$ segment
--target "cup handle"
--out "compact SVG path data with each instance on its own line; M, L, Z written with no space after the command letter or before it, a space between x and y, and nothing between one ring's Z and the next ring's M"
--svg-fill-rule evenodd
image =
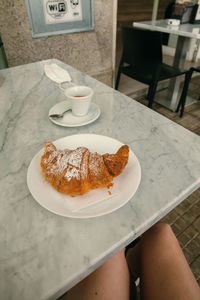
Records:
M64 91L64 88L62 87L62 83L59 83L58 85L61 90Z
M71 82L60 82L62 83L58 83L59 88L63 91L67 90L65 89L73 86L75 86L77 85ZM63 89L62 84L65 84L66 88L64 88Z

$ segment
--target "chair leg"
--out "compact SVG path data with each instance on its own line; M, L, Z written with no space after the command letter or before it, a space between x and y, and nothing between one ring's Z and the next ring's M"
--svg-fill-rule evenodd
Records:
M120 66L117 74L117 75L115 87L116 90L118 90L119 83L121 74L121 69Z
M180 118L182 118L185 106L187 93L188 88L190 80L188 80L187 89L183 97L181 107L180 114Z
M148 92L146 98L147 99L149 100L151 91L151 86L149 86Z
M183 96L182 98L183 92L182 90L182 93L177 107L175 112L179 112L181 104L182 104L182 100Z
M152 108L153 103L155 94L156 92L157 85L158 81L153 81L155 82L151 85L150 86L148 93L149 100L148 107L151 108Z
M176 112L179 112L180 108L181 109L180 113L180 117L184 116L183 115L185 105L187 94L188 89L189 85L192 75L192 71L190 71L185 74L185 80L181 96L177 107Z

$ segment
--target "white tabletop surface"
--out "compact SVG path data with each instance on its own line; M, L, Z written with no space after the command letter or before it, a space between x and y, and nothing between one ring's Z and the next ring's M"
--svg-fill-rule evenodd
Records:
M0 207L0 299L30 300L55 299L90 273L114 254L140 235L182 201L200 186L200 137L187 130L130 98L88 76L57 60L48 60L0 71L0 164L1 168L0 185L1 194ZM100 217L89 219L76 219L59 216L43 208L34 200L29 191L26 183L27 169L34 155L42 148L45 141L52 141L62 137L80 133L92 133L105 135L117 139L126 144L134 151L140 161L142 172L142 179L139 188L134 196L126 205L114 212ZM53 105L64 100L64 95L54 82L47 78L44 73L44 65L55 62L67 70L76 84L88 85L94 89L94 101L101 108L101 116L95 122L85 126L76 128L59 127L48 120L48 111Z
M199 30L200 28L200 24L189 24L191 23L180 24L179 26L169 25L168 26L167 19L165 20L145 21L137 22L133 22L133 27L158 31L163 32L170 33L182 36L191 38L195 38L200 39L200 34Z

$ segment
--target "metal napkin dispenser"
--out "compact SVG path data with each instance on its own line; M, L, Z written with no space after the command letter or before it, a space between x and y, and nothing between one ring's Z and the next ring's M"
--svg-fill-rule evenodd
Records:
M193 12L195 8L195 4L194 3L186 2L184 3L177 3L172 6L171 14L171 18L174 19L179 19L181 24L185 23L189 23L190 22L193 15Z

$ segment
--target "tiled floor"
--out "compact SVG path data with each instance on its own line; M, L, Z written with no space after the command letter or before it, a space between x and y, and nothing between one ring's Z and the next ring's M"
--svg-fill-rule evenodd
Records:
M163 220L171 225L178 239L186 257L197 280L200 285L200 189L198 189L178 206L167 215L165 217ZM161 114L186 128L199 135L200 135L200 99L196 103L186 107L184 114L182 118L179 117L177 113L172 112L158 104L154 103L153 109ZM189 89L189 95L195 99L198 99L200 95L200 75L192 79ZM134 99L146 105L147 101L144 96L140 96L136 97L134 95Z

